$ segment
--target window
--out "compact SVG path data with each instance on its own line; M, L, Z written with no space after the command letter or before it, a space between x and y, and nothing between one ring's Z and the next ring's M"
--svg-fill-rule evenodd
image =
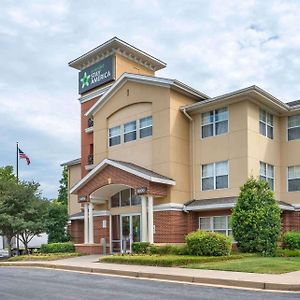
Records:
M136 205L140 205L141 203L141 197L136 195L134 189L126 189L122 191L115 194L116 195L111 196L111 207L131 206Z
M260 179L263 180L267 181L272 190L274 190L274 166L267 164L263 162L260 162Z
M202 165L202 191L209 190L228 188L228 161L221 161L223 162L219 162L210 164Z
M136 140L136 121L134 121L124 124L124 143L131 141Z
M139 123L140 137L141 138L142 138L153 135L152 134L152 116L148 116L150 117L147 117L140 119Z
M120 126L115 126L117 127L110 128L109 131L109 146L112 146L117 145L121 143L121 130Z
M291 192L296 191L300 191L300 165L296 166L294 166L288 167L288 191Z
M271 139L275 138L274 137L274 132L273 119L273 115L270 114L263 110L260 110L260 122L259 120L260 134L261 134Z
M219 233L230 236L232 235L231 222L231 216L213 216L211 217L200 217L199 220L199 229L205 231L210 231Z
M228 110L227 108L223 108L221 109L220 109L204 113L202 113L202 138L224 134L228 132Z
M288 138L289 142L291 140L300 139L300 115L297 115L293 116L289 116L288 119Z

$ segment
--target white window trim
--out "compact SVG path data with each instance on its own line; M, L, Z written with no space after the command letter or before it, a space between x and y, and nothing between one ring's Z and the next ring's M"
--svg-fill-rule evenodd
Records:
M218 231L222 230L226 231L226 236L230 236L229 235L230 230L232 233L232 228L229 228L229 217L231 217L231 215L219 215L215 216L205 216L199 217L198 224L198 229L201 230L209 232L217 232L218 234ZM225 217L226 228L222 229L219 229L215 230L214 227L213 219L217 217ZM210 228L209 230L201 229L201 219L205 219L203 218L209 218L210 224Z
M261 165L260 168L260 173L259 171L260 177L263 176L261 177L266 177L266 181L268 182L268 179L272 179L273 181L273 189L272 189L275 193L275 181L276 173L275 175L276 170L275 166L262 161L260 161L260 166L262 162L264 164L266 165L266 173L265 175L261 174ZM269 166L273 167L273 177L269 177L268 174L268 168Z
M147 117L140 118L138 121L138 126L139 124L138 128L139 134L139 139L145 138L147 137L141 137L141 130L144 129L149 128L151 127L153 131L153 120L152 116L147 116ZM151 125L146 126L142 127L141 127L140 123L141 125L141 120L148 118L149 118L151 117ZM150 136L146 136L148 137L152 136L151 134Z
M108 147L112 147L120 145L122 142L122 127L121 125L117 125L117 126L110 127L108 130ZM120 143L115 145L110 145L110 139L116 137L117 137L120 136ZM119 127L120 129L120 133L117 135L110 136L110 130L116 128Z
M121 206L121 192L123 191L118 192L119 200L119 205L117 206L112 207L111 202L112 202L112 198L111 200L112 197L111 197L109 198L110 202L110 208L114 208L129 207L134 207L139 206L142 204L137 204L133 205L132 202L132 196L133 196L132 192L133 188L129 188L130 200L130 204L126 206ZM113 197L115 195L114 193Z
M290 142L295 141L300 139L297 139L289 140L289 136L288 132L289 134L289 129L298 128L300 127L300 124L299 126L295 126L289 127L288 123L289 119L289 117L296 116L294 115L290 116L288 116L287 119L287 125L286 138L288 142ZM299 114L296 115L299 115L300 116Z
M262 134L260 131L260 127L259 129L259 133L264 136L272 140L274 140L275 133L274 130L274 116L268 112L262 109L260 109L259 116L259 123L263 123L265 126L265 134ZM268 129L267 131L268 126L272 128L273 130L273 138L268 137ZM266 121L261 120L260 115L261 110L263 112L265 112L266 117ZM269 123L268 122L268 115L272 117L273 123L273 125Z
M137 134L137 121L135 120L128 122L122 125L123 129L123 143L126 143L134 141L138 139ZM135 132L136 134L136 136L134 140L132 140L125 142L125 134L129 134L132 133ZM135 123L135 129L127 132L125 132L125 126L131 123L135 122L133 123Z
M300 179L300 177L290 178L289 177L289 171L288 171L290 167L300 166L298 165L290 165L292 166L288 166L286 170L287 174L286 176L287 180L287 189L286 189L288 193L291 193L300 192L300 190L294 191L290 191L289 188L289 180L298 179Z
M223 107L217 109L208 111L201 113L201 119L200 123L201 127L200 134L200 139L205 139L228 134L229 130L229 111L228 107ZM226 108L227 110L227 120L217 121L215 121L216 110L224 109ZM220 134L216 135L216 124L225 121L227 121L227 132ZM213 125L213 134L212 136L204 137L202 135L202 130L204 126L208 126L206 125ZM213 122L205 123L207 124L202 124L202 115L205 113L211 113L209 112L213 112Z
M213 162L215 163L202 164L200 168L201 168L201 191L207 192L208 191L212 191L228 189L229 187L229 160L222 160L224 161ZM223 162L227 162L227 170L228 184L226 188L222 188L216 189L216 177L217 179L216 172L216 164L221 163ZM214 185L213 189L205 190L203 190L203 179L211 178L213 177L214 181ZM203 177L203 166L205 165L213 165L213 176L210 176ZM221 176L225 176L227 175L223 175Z

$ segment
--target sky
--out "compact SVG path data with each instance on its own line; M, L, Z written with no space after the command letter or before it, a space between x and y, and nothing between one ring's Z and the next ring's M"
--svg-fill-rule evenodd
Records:
M80 157L80 106L78 101L77 70L68 67L67 63L109 39L116 36L160 59L167 63L167 68L157 72L157 76L175 78L211 96L215 96L255 84L266 90L284 102L300 99L300 24L299 19L300 1L254 0L205 0L190 1L168 0L129 0L125 1L65 0L39 0L14 1L0 0L1 7L0 16L0 166L16 165L16 142L19 141L20 147L30 158L32 162L28 167L23 159L20 163L19 175L21 179L39 181L44 198L56 198L62 171L60 163Z

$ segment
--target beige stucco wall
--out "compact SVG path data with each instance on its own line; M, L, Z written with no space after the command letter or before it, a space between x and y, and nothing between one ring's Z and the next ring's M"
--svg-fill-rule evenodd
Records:
M74 186L81 178L81 165L79 164L71 166L68 167L68 190ZM73 194L68 193L68 214L71 215L77 213L81 211L81 206L79 202L78 204L78 196Z

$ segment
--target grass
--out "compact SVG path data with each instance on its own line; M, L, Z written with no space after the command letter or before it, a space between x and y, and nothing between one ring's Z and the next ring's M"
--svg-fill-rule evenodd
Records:
M300 257L249 257L236 260L214 262L202 263L195 263L189 264L185 266L186 268L199 269L219 270L230 271L256 273L274 274L278 274L296 271L300 270Z
M250 254L236 254L228 256L200 256L178 255L158 255L126 254L121 255L116 255L104 257L99 259L100 262L110 263L127 264L139 265L158 266L168 267L179 266L185 266L191 264L205 264L211 262L216 262L239 259L247 257L252 257L256 255Z
M83 254L77 253L51 253L47 254L41 253L36 253L38 254L27 255L23 255L11 257L5 260L8 261L12 262L19 261L47 261L63 259L73 257L80 256Z

